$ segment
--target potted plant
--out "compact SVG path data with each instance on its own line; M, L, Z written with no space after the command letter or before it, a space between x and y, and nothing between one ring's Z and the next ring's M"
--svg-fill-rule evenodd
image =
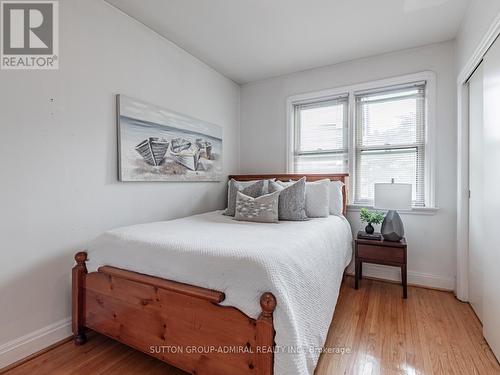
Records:
M369 210L365 208L361 208L360 213L360 218L362 223L367 223L366 227L365 228L365 232L368 234L373 234L374 232L374 228L372 224L381 224L384 218L384 214L382 212L374 211L369 211Z

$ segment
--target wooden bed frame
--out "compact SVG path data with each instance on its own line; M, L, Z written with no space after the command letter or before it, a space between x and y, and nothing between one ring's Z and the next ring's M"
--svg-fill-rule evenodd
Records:
M260 297L261 313L257 319L250 318L235 307L219 305L225 298L225 293L108 266L100 267L97 272L88 273L86 268L87 252L80 252L75 255L76 264L72 271L72 328L75 344L80 345L87 341L85 330L89 328L157 358L189 373L199 375L247 374L272 375L274 362L274 338L273 313L278 303L272 293L265 293ZM294 174L236 175L228 177L241 181L273 178L284 181L293 180L306 176L308 181L315 181L327 178L346 182L347 174L312 175ZM344 184L344 214L346 209L347 193Z

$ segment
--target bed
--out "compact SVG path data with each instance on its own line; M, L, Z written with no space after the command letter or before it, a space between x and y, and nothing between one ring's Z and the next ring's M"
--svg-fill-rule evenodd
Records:
M343 215L314 219L304 222L281 222L277 225L234 221L219 210L176 220L131 226L106 232L93 241L86 252L79 252L75 257L77 263L73 270L73 329L75 344L82 344L86 342L85 329L90 328L171 364L191 374L254 374L265 375L312 374L320 354L318 350L324 344L335 306L344 269L351 260L352 238L350 227ZM250 175L229 177L242 181L275 178L285 181L304 175ZM327 178L344 181L347 175L305 175L309 181ZM344 210L346 193L344 188Z

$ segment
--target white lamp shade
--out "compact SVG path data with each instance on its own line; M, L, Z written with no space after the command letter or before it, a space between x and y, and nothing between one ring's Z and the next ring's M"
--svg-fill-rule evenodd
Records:
M394 183L376 183L374 186L374 207L378 209L397 210L407 210L411 209L412 201L412 184Z

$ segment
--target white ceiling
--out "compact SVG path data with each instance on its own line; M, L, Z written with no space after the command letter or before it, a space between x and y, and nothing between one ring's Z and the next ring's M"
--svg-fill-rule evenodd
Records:
M470 0L105 0L178 45L221 73L238 83L242 83L368 56L454 39Z

